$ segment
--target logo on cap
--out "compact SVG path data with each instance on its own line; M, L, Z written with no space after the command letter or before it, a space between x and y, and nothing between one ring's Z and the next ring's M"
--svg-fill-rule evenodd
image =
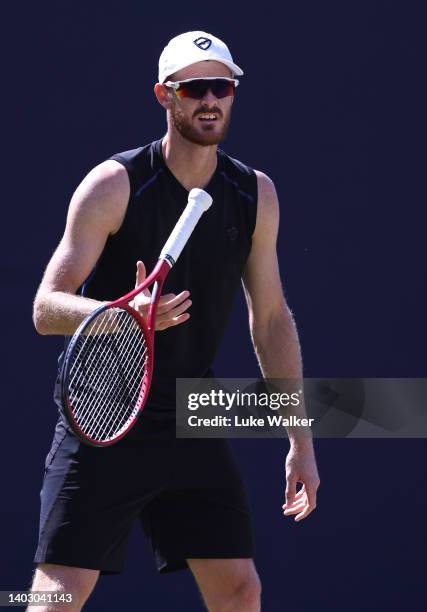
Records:
M212 44L212 40L208 38L202 37L200 37L193 41L196 46L203 50L207 50L211 45Z

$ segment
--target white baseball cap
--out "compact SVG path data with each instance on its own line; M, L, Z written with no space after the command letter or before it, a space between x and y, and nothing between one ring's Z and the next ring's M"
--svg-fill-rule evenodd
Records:
M184 68L192 64L202 61L211 60L219 62L227 66L232 72L234 76L240 76L244 74L240 67L235 64L228 48L226 44L216 37L208 33L201 31L194 31L181 34L171 39L167 45L163 50L159 59L159 69L158 82L163 84L167 77Z

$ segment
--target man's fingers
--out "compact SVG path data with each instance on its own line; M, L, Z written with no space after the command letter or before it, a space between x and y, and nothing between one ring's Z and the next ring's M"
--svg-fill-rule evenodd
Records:
M302 504L304 505L308 503L308 500L306 495L305 495L301 498L293 500L295 501L291 504L286 504L286 503L281 507L285 510L290 510Z
M145 266L143 262L139 260L138 262L137 260L136 273L136 280L135 287L140 286L138 285L142 284L146 277L146 270ZM151 296L151 294L148 288L142 291L142 294L146 296Z
M315 483L307 486L303 495L296 499L296 495L293 504L286 504L283 506L284 510L283 514L286 516L296 515L295 521L298 522L306 518L316 507L316 496L317 486Z
M307 498L309 506L313 509L316 507L316 503L317 494L316 496L317 491L318 485L317 485L313 483L311 486L310 483L307 487Z
M304 501L303 503L297 504L291 507L285 509L283 513L286 516L293 515L299 513L304 509L305 509L307 505Z
M185 312L193 303L188 298L190 294L187 289L177 295L170 293L162 295L159 300L156 313L156 330L164 330L171 326L177 325L186 321L190 315ZM137 309L145 317L149 307L149 302L146 298L151 298L150 290L146 289L139 294L140 300L137 295L133 301L133 307ZM145 280L146 274L145 267L142 261L137 261L136 286L140 285Z
M315 508L316 507L311 507L308 503L303 510L303 511L298 514L295 518L295 521L298 522L301 520L302 520L308 516Z
M287 483L285 495L286 503L286 505L291 505L295 499L296 491L297 480L296 479L289 476L287 479Z
M171 294L165 295L160 298L159 303L157 309L157 314L159 315L167 313L177 307L183 302L188 299L189 295L190 295L189 291L183 291L177 295Z
M164 330L172 326L175 326L186 321L190 318L190 314L188 313L184 313L172 319L168 319L167 321L162 321L157 324L156 327L157 330Z
M143 262L139 260L136 265L136 287L140 284L145 280L146 276L146 271L145 266Z
M290 504L286 503L282 505L282 508L283 510L292 509L301 504L301 503L305 504L308 503L307 497L305 496L301 497L303 498L296 499Z
M296 493L294 499L293 504L298 503L305 494L306 493L305 489L305 485L303 485L301 489ZM288 504L286 503L282 505L282 508L288 507Z
M192 304L191 300L187 299L176 307L171 310L168 310L166 313L158 315L158 321L159 323L163 321L167 322L174 319L186 311Z
M159 300L158 307L166 302L167 302L176 297L176 294L172 293L167 293L169 294L162 294Z

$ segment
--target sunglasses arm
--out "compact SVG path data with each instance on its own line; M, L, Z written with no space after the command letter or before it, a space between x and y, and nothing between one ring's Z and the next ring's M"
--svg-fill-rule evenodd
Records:
M193 78L175 82L169 81L163 83L166 87L170 87L176 90L183 84L189 83L193 81L204 80L202 81L208 80L206 81L213 80L222 79L228 81L233 82L235 87L239 86L239 81L238 79L222 77L206 77L202 78Z

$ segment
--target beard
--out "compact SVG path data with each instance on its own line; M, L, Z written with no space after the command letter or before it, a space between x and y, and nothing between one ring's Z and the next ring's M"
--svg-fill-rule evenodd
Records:
M220 118L212 123L207 123L200 122L200 128L196 129L192 123L181 110L174 105L170 111L171 120L173 125L182 137L194 144L205 146L210 146L219 144L226 137L229 127L231 116L231 107L226 117L219 108L205 110L201 108L193 113L193 120L198 113L213 111L218 112ZM219 131L215 124L215 123L222 120L222 126Z

